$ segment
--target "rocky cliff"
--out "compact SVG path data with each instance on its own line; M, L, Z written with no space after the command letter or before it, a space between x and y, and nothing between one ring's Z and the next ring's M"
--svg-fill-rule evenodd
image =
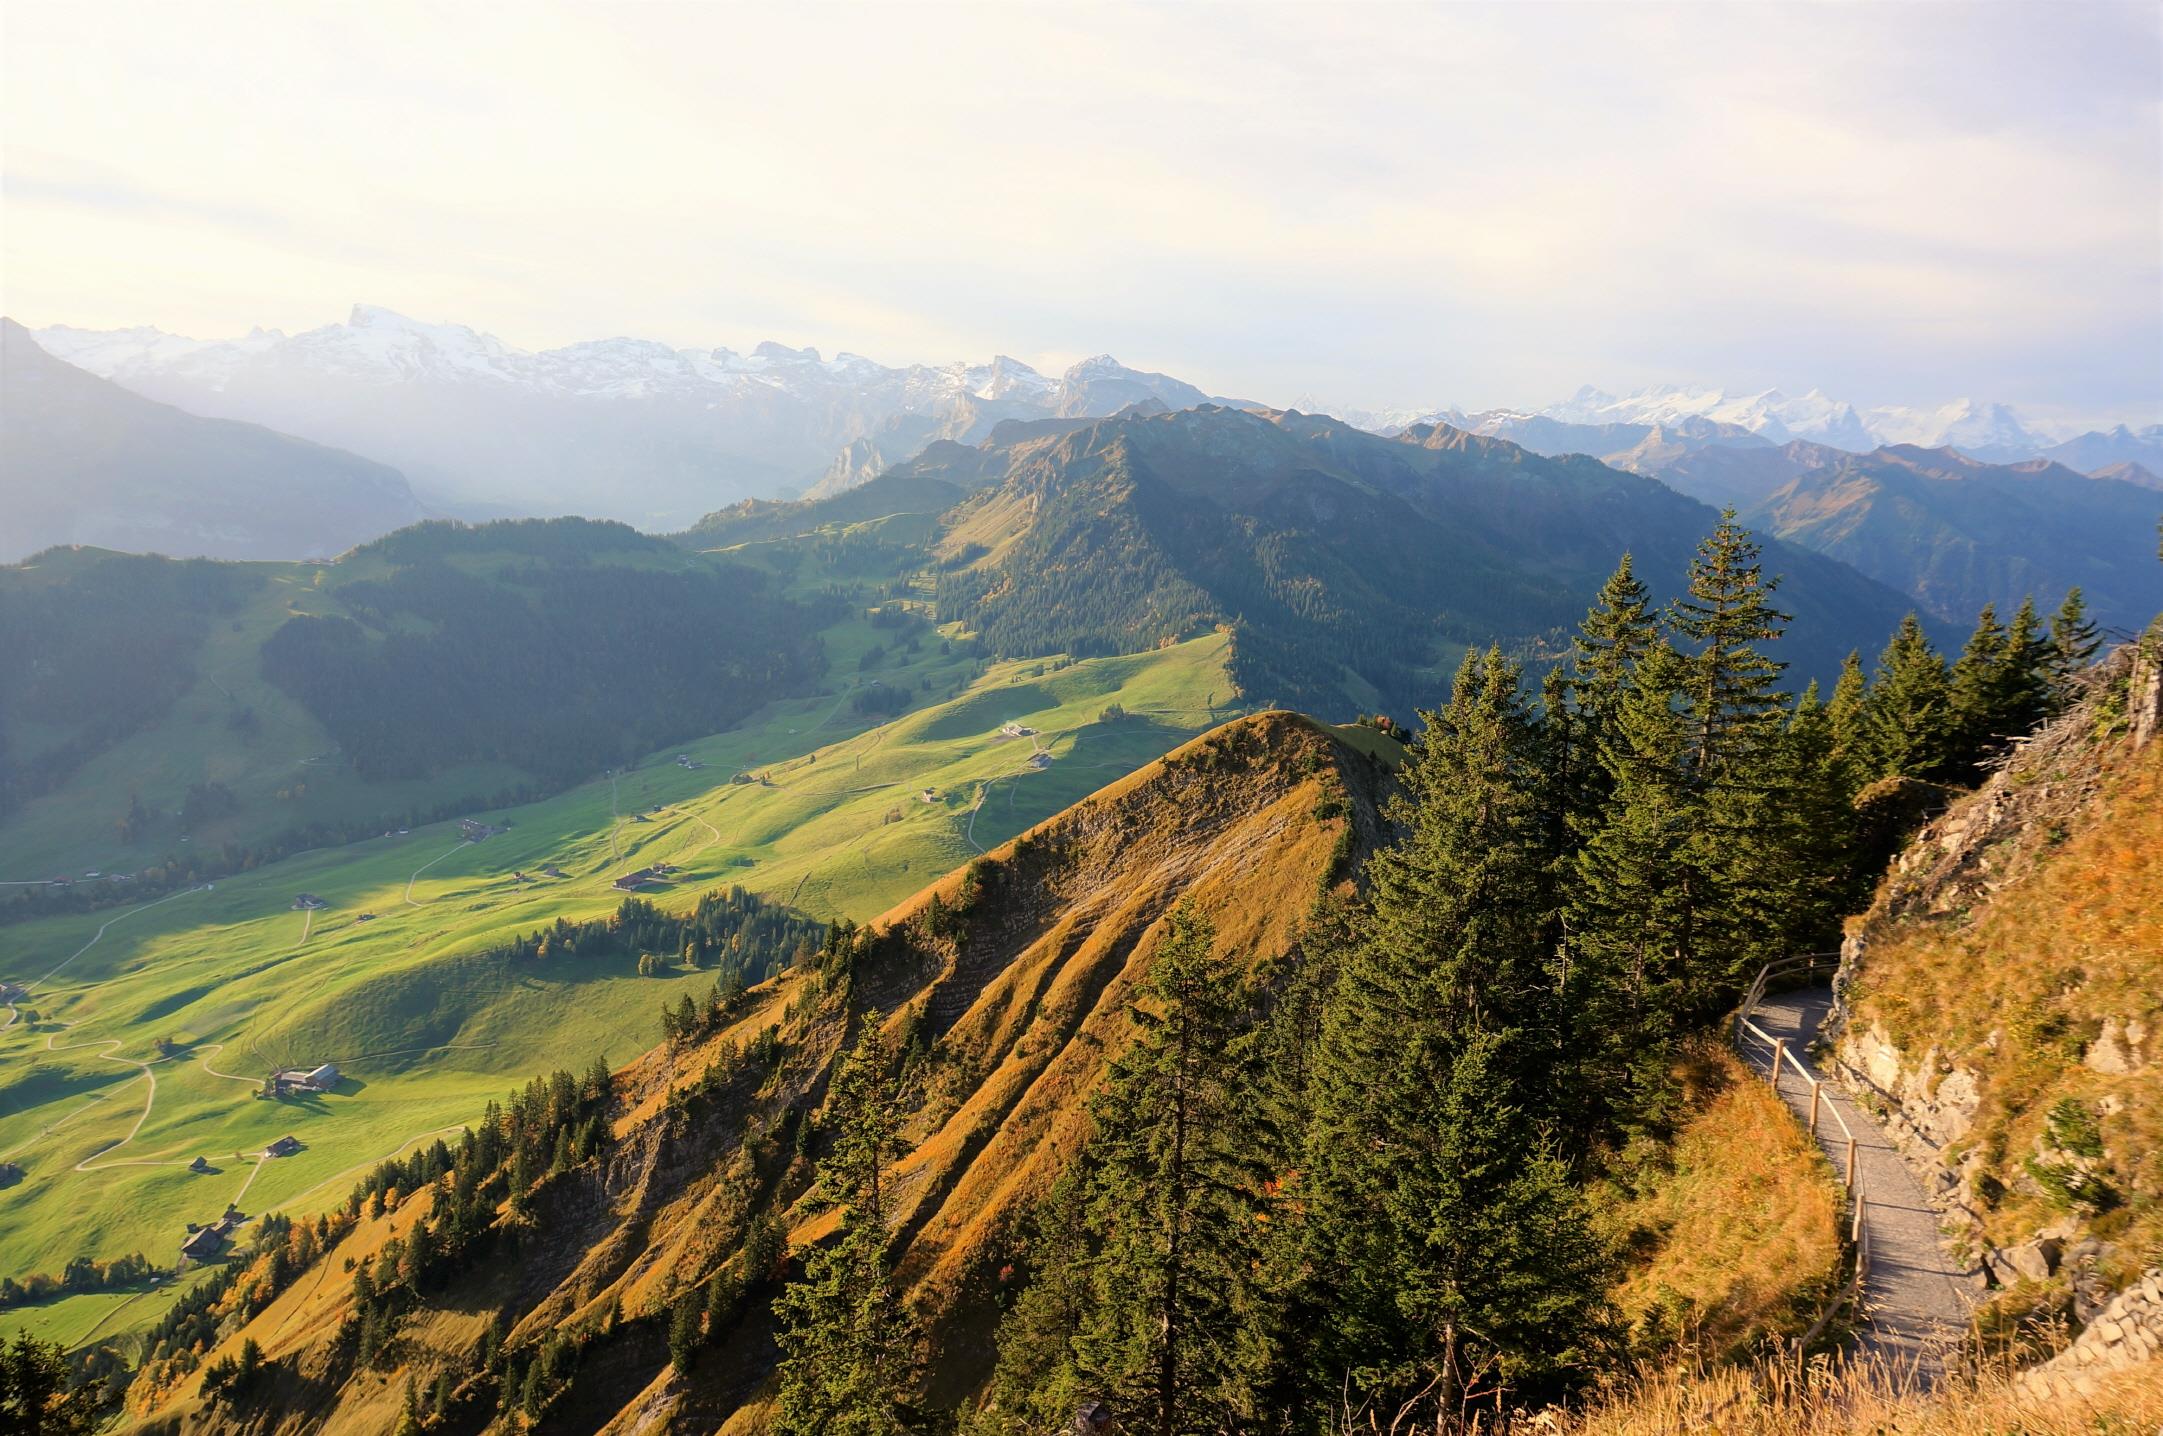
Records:
M1923 828L1898 856L1867 914L1850 924L1843 952L1835 1055L1848 1082L1877 1110L2000 1295L1995 1309L2025 1319L2058 1312L2081 1326L2163 1255L2163 942L2163 743L2154 741L2163 677L2153 641L2121 649L2091 673L2084 697L2067 714L2032 736L1986 784Z

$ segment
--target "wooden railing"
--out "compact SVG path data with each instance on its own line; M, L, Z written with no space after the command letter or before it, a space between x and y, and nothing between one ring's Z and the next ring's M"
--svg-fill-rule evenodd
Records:
M1791 1047L1788 1038L1772 1036L1753 1019L1768 990L1816 984L1821 974L1829 979L1838 966L1839 953L1798 954L1766 964L1757 975L1737 1013L1734 1036L1737 1047L1747 1055L1753 1045L1771 1051L1767 1075L1777 1091L1783 1062L1807 1083L1810 1099L1807 1124L1812 1140L1820 1139L1821 1119L1828 1117L1840 1136L1832 1145L1844 1142L1844 1183L1851 1209L1844 1242L1853 1257L1849 1280L1833 1295L1801 1341L1804 1348L1811 1346L1838 1310L1857 1305L1870 1268L1872 1249L1871 1231L1867 1216L1868 1201L1858 1157L1859 1139L1835 1105L1824 1100L1824 1083Z

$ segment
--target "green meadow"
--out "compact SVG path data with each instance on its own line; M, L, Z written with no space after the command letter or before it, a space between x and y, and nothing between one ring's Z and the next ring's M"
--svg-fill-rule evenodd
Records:
M473 1119L486 1101L548 1068L627 1059L657 1041L659 1009L713 976L671 967L661 977L542 961L513 969L487 952L502 939L563 917L599 917L620 904L617 875L662 861L680 869L650 901L688 908L702 891L731 883L821 917L868 919L937 876L1141 765L1234 711L1223 634L1129 657L976 664L925 630L916 651L863 656L886 636L859 617L830 630L826 692L767 707L736 729L672 748L537 803L472 816L502 830L476 843L449 821L301 855L154 902L0 928L0 976L32 987L0 1035L0 1159L22 1166L24 1180L0 1193L0 1272L56 1271L73 1256L174 1258L187 1221L215 1219L230 1201L250 1213L333 1205L366 1166ZM272 1101L254 1095L269 1069L334 1062L346 1077L330 1094ZM0 1316L0 1328L44 1321L86 1331L129 1294L84 1296ZM916 708L887 722L858 713L854 697L873 680L910 688ZM111 1320L135 1326L170 1296L147 1292ZM302 1143L296 1156L264 1158L265 1146L286 1134ZM298 755L322 740L301 730L289 750ZM303 891L326 902L317 912L294 908ZM19 846L0 854L40 870Z

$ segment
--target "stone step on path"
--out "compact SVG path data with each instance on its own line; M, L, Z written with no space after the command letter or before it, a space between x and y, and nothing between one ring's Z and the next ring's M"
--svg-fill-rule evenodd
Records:
M1864 1354L1882 1360L1891 1369L1930 1385L1945 1373L1947 1352L1967 1334L1970 1310L1985 1290L1980 1271L1954 1258L1946 1249L1940 1229L1941 1220L1922 1187L1874 1117L1828 1080L1819 1101L1837 1110L1857 1139L1856 1165L1873 1255L1863 1288L1863 1312L1857 1340ZM1766 994L1750 1017L1824 1078L1808 1051L1834 1005L1829 986ZM1777 1089L1799 1119L1809 1121L1811 1085L1784 1061ZM1817 1135L1838 1173L1846 1173L1847 1142L1829 1113L1820 1111ZM1744 1033L1742 1057L1761 1074L1769 1071L1775 1054L1770 1046Z

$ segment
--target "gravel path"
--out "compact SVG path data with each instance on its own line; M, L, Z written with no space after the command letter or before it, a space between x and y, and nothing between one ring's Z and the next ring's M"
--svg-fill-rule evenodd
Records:
M1917 1180L1875 1119L1828 1080L1820 1100L1837 1109L1857 1138L1857 1169L1872 1246L1859 1341L1864 1351L1927 1383L1944 1374L1946 1348L1965 1335L1970 1308L1982 1293L1981 1278L1945 1251L1938 1216ZM1826 986L1768 994L1752 1015L1756 1024L1809 1062L1808 1049L1832 1008L1832 993ZM1807 1122L1811 1103L1809 1084L1790 1065L1784 1064L1778 1089L1789 1106ZM1847 1142L1829 1116L1820 1115L1818 1136L1837 1172L1846 1172ZM1759 1073L1767 1070L1774 1055L1769 1047L1746 1038L1742 1055Z

